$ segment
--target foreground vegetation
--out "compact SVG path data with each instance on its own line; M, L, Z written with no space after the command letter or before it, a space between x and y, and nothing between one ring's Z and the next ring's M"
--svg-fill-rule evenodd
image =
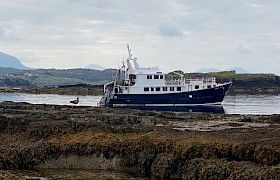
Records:
M98 169L131 170L140 173L144 176L159 179L177 178L184 179L280 179L280 130L280 115L253 116L194 113L157 112L147 111L71 106L45 105L33 105L25 103L15 103L7 102L0 104L1 113L0 118L0 169L4 170L21 169L43 169L47 168L64 169ZM202 129L201 124L209 124Z

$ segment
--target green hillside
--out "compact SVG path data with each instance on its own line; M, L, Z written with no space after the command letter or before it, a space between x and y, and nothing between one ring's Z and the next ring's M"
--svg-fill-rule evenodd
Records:
M88 85L102 85L113 80L115 76L117 69L108 69L101 71L97 70L85 69L65 69L61 70L55 69L47 69L25 70L19 70L12 68L0 68L0 87L57 87L62 86L87 84ZM209 73L185 73L182 71L176 71L168 74L167 79L174 78L178 78L180 74L186 78L205 77L216 77L216 81L221 83L232 80L233 84L230 89L230 92L239 93L280 93L280 83L279 76L272 74L236 74L235 71L229 71Z
M82 84L97 85L106 83L113 80L115 75L116 71L115 69L108 69L101 71L97 70L85 69L67 69L63 70L51 69L47 69L25 70L20 70L12 68L0 68L0 86L10 86L14 87L21 86L47 86L51 87L54 86L69 85ZM13 82L18 82L17 84ZM12 82L14 83L8 83Z

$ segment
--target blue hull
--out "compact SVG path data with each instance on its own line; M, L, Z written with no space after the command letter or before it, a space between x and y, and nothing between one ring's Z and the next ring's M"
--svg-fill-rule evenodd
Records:
M158 94L114 94L114 98L110 99L110 101L104 105L107 107L139 107L168 106L182 106L210 104L220 104L223 100L226 93L230 87L232 83L230 82L220 86L212 88L195 91L187 92L176 93Z

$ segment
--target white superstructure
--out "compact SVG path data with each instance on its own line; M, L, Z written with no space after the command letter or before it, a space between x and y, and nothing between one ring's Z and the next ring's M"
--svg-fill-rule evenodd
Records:
M125 94L157 94L172 93L193 91L215 87L218 85L213 77L209 78L194 78L188 79L184 78L184 75L174 72L172 73L176 74L177 78L170 75L165 74L160 71L159 67L140 67L137 61L137 58L132 58L130 51L129 45L127 45L128 51L129 56L126 61L127 66L123 66L120 70L120 72L114 85L114 92Z

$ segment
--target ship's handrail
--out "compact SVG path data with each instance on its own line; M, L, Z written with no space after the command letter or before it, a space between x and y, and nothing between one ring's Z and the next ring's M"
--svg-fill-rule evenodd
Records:
M151 66L151 67L139 67L139 68L137 68L137 70L154 70L154 69L159 69L159 66ZM136 68L135 69L136 69Z
M199 83L208 84L216 83L215 77L208 77L206 78L187 78L183 79L183 81L180 79L173 79L165 80L165 84L168 85L176 85L191 84Z
M205 77L207 78L204 77L202 78L185 78L185 83L188 84L198 82L203 82L203 84L214 83L216 83L216 78L214 77Z
M179 85L184 84L179 80L166 80L165 83L167 85Z

